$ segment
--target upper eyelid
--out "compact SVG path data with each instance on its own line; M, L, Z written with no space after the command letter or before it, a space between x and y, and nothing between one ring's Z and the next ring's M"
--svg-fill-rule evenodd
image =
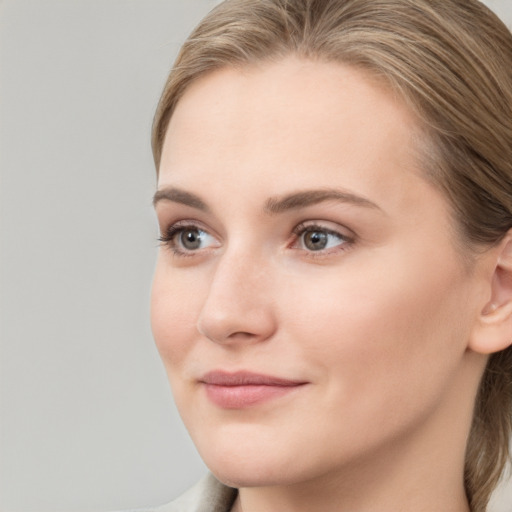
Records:
M354 239L357 237L355 232L351 229L346 226L330 221L313 220L311 221L304 221L298 224L294 227L293 232L296 233L309 229L316 229L338 235L344 238L350 239ZM330 227L331 223L335 225L335 227Z
M217 237L212 230L208 227L202 222L197 220L188 219L175 220L177 221L161 223L161 232L164 233L173 230L177 229L196 228L206 232L210 235Z
M348 236L339 230L317 224L308 224L306 225L299 225L292 231L297 232L301 232L309 230L314 231L314 230L326 232L332 234L339 235L343 237Z

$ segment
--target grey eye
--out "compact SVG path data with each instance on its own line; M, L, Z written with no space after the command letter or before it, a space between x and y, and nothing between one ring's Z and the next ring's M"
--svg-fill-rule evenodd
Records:
M305 248L312 251L316 251L324 249L328 245L329 237L328 233L320 231L306 231L303 236L303 244Z
M318 252L331 249L342 246L350 242L349 238L338 232L319 226L310 226L302 229L298 237L298 245L301 249L312 252Z
M179 235L179 241L183 248L187 250L195 250L200 248L204 238L204 232L196 228L189 228L183 230Z

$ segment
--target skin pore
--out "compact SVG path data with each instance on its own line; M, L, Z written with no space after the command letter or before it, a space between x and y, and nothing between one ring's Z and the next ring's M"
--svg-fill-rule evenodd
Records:
M180 413L204 461L222 482L241 489L236 507L244 512L331 511L369 512L424 511L468 512L463 483L464 454L477 386L488 357L471 348L492 295L491 287L500 247L482 253L469 269L454 239L456 230L446 198L421 175L412 133L417 133L415 119L404 106L360 72L345 66L290 57L278 62L240 69L223 69L200 78L187 89L171 118L164 145L155 204L162 239L152 293L152 328ZM284 393L251 402L253 395L215 394L209 379L244 371L293 383Z

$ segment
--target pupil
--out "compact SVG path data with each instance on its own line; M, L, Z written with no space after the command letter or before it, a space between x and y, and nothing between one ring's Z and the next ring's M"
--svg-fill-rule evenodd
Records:
M313 250L320 250L324 248L327 244L327 234L320 232L314 231L312 232L306 233L305 238L305 245L308 249Z
M181 237L181 241L184 247L190 250L200 248L201 238L198 230L189 230L183 232Z

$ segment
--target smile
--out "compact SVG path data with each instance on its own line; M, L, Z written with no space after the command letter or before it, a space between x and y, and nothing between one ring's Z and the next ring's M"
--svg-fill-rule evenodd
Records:
M206 374L200 379L200 383L204 385L207 397L217 406L226 409L241 409L256 405L288 394L307 384L307 382L291 380L248 372L242 372L230 373L219 371L214 371Z

